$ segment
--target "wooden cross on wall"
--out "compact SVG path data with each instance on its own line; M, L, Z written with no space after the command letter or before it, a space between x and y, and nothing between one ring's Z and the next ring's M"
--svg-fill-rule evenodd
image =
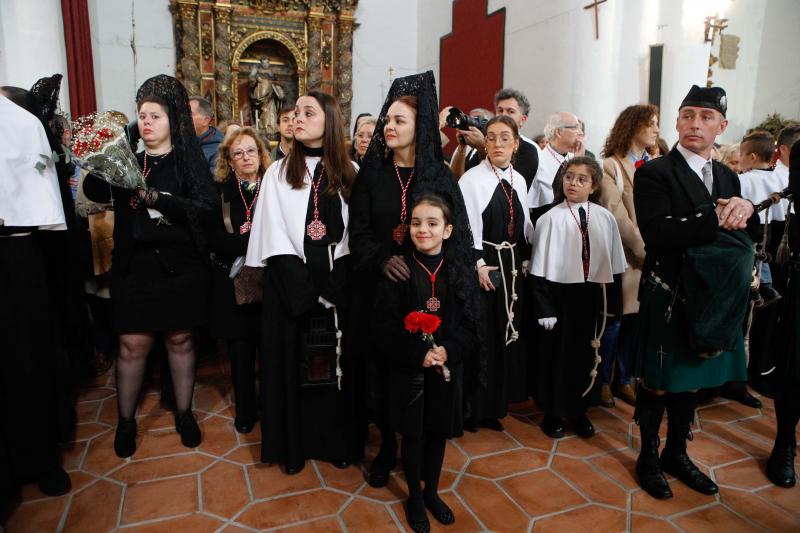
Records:
M608 0L593 0L595 1L591 4L583 7L584 10L589 9L594 9L595 26L595 32L596 40L599 40L599 20L598 11L599 4L605 3Z

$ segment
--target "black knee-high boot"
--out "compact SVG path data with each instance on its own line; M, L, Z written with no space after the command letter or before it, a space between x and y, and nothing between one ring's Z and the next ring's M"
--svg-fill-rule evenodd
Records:
M676 477L693 489L704 494L716 494L719 490L716 484L693 464L687 453L686 441L692 439L690 427L694 419L697 397L695 392L667 394L667 408L668 418L667 441L661 456L661 467L663 471Z
M637 477L642 488L652 496L658 499L667 499L673 496L672 492L661 468L658 454L660 441L659 432L665 409L666 400L665 395L658 395L640 386L637 395L637 405L633 417L635 422L639 425L641 440L641 447L636 466Z
M783 390L779 392L775 399L775 407L777 423L777 434L775 443L767 464L766 471L768 477L775 485L788 488L795 486L796 482L796 477L794 465L794 458L796 454L796 430L800 415L800 385L789 385Z

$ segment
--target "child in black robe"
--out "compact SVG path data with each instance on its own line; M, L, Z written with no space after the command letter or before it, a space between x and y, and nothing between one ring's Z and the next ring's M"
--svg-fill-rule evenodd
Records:
M438 485L445 452L446 439L462 435L463 368L477 342L477 327L464 316L464 304L453 284L454 276L444 249L444 242L453 232L453 216L445 201L434 195L422 195L412 207L410 234L415 250L404 258L411 273L410 279L398 282L383 281L378 289L374 329L375 341L383 356L387 358L390 375L390 417L392 424L402 435L401 455L409 492L407 515L409 525L414 532L425 532L431 530L425 507L441 524L450 524L456 521L452 511L438 496ZM404 322L409 313L420 310L441 319L441 324L433 334L434 345L417 333L406 330ZM420 481L426 485L422 491Z

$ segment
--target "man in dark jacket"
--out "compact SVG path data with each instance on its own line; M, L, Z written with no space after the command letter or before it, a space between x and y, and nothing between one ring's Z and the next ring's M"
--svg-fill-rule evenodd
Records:
M637 336L635 372L642 378L634 418L639 425L642 443L636 469L641 486L654 497L664 499L673 496L663 472L673 475L700 493L715 494L719 490L716 484L694 465L687 454L686 444L695 413L697 389L723 385L727 381L747 379L743 335L734 330L732 346L714 351L701 348L698 336L691 334L697 326L686 297L686 276L681 274L689 265L692 252L703 245L710 249L719 245L726 233L741 235L754 213L754 205L740 197L740 183L734 172L710 158L715 139L727 128L725 91L720 88L701 88L693 85L680 107L676 125L680 142L664 157L652 160L635 171L634 200L637 218L646 249L646 256L639 296L641 306L639 332ZM665 409L668 414L667 440L662 455L658 456L659 428ZM744 284L728 285L720 289L725 298L749 291L747 270ZM742 254L752 253L752 247L742 246Z
M210 125L213 118L213 109L210 102L204 98L197 96L193 96L189 98L193 124L204 155L208 162L211 173L214 175L219 146L223 140L223 134L214 127Z

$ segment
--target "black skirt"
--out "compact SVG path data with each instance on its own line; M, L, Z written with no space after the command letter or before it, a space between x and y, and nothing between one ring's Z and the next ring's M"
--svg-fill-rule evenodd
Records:
M137 243L132 255L129 266L124 273L111 269L111 287L113 322L115 330L122 333L189 330L207 323L210 287L209 271L193 244Z
M233 280L229 278L227 273L214 268L211 274L211 283L212 291L210 318L210 333L213 338L224 339L254 339L258 340L260 335L261 307L260 303L242 305L236 304Z

